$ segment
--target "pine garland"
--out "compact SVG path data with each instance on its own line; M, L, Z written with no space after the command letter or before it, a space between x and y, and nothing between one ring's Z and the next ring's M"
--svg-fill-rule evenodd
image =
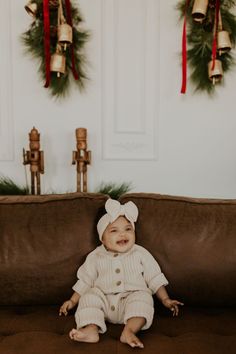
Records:
M213 32L214 25L215 11L214 7L209 5L206 17L202 23L194 21L192 17L192 11L194 0L190 0L189 5L186 12L188 29L187 34L188 49L187 52L188 63L191 69L190 79L193 83L196 91L204 91L211 95L215 92L216 85L213 85L208 76L208 64L211 60L212 54ZM221 0L220 5L220 9L223 25L223 29L229 32L232 45L234 46L236 41L236 17L230 12L236 4L236 0ZM233 67L235 63L232 51L220 55L219 58L222 63L223 73L229 72ZM177 6L177 8L180 12L180 17L182 20L185 14L186 0L181 0ZM214 3L214 1L209 1L209 4Z
M90 36L89 31L83 30L79 27L83 20L79 9L71 2L71 13L73 25L72 32L73 30L73 42L75 63L75 67L79 77L77 81L74 79L72 71L72 62L70 52L70 50L66 50L65 54L66 58L66 65L67 69L65 74L58 77L55 73L51 73L51 79L49 88L51 95L57 98L64 97L69 93L72 81L76 84L80 91L84 91L86 82L88 78L86 73L86 69L88 64L84 51L84 47ZM31 55L31 57L37 59L39 63L38 71L43 82L45 82L45 64L44 41L43 0L32 0L31 2L37 4L37 12L34 20L27 31L22 34L21 38L27 53ZM50 51L51 55L56 52L57 38L58 5L56 1L51 1L50 10ZM63 10L65 14L65 5L63 2Z
M119 199L120 196L124 194L129 192L132 188L132 186L130 182L128 183L124 182L120 184L115 183L111 182L105 183L103 182L95 191L95 193L99 193L103 194L108 195L113 199Z
M27 195L29 194L29 190L28 187L20 186L18 185L12 180L8 177L2 176L0 176L0 195Z

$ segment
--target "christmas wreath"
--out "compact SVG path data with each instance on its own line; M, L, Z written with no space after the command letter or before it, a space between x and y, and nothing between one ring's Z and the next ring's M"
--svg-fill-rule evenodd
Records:
M25 7L28 13L33 17L33 21L27 31L22 34L22 40L27 52L39 60L39 72L41 77L44 82L44 87L49 88L51 94L55 97L63 97L68 93L71 85L71 81L75 82L81 92L85 87L85 83L87 79L86 70L87 61L84 52L84 47L89 38L89 31L81 29L82 18L79 9L68 0L31 0Z
M182 84L181 93L186 93L187 69L187 60L191 70L190 79L196 87L196 91L205 91L210 94L215 93L215 84L222 82L223 74L231 70L234 64L234 58L231 50L236 41L236 18L231 11L236 4L236 0L181 0L177 6L177 8L180 12L181 17L184 21L183 27L182 48Z

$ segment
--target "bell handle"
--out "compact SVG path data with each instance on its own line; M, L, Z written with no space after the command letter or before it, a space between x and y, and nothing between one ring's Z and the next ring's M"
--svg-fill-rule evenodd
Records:
M222 21L221 11L219 9L218 27L218 31L222 31L223 30L223 26Z

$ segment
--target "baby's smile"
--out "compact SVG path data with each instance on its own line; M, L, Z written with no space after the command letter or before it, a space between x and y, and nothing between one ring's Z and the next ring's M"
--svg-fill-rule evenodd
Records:
M121 240L120 240L116 242L117 244L118 245L122 245L120 246L125 245L130 241L127 239L123 239Z

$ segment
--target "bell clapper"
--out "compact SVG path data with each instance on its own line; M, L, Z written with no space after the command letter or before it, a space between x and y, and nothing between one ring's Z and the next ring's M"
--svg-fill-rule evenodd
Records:
M216 82L215 80L215 77L213 77L212 82L214 86Z

